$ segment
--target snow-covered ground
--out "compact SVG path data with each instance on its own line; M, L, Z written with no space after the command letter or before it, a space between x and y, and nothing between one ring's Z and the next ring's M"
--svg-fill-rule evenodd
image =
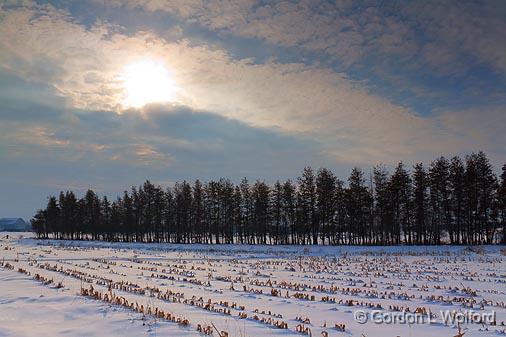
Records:
M174 336L189 335L173 324L166 322L157 322L147 317L143 320L142 315L131 312L120 307L78 296L70 289L64 289L56 290L36 282L31 278L16 271L1 270L0 275L0 336L37 336L41 337L68 336Z
M389 336L455 336L458 330L455 322L444 322L442 315L452 311L464 313L472 311L490 321L490 315L495 314L496 325L467 322L459 324L466 337L505 335L506 307L506 267L503 246L469 247L297 247L293 246L187 245L144 244L37 240L21 233L0 233L0 313L0 336L202 336L197 327L209 328L214 336L227 331L229 336L301 336L304 329L313 336L357 336L377 337ZM418 323L409 324L398 320L414 318L399 311L408 309L412 313L417 309L425 313L417 315ZM102 296L102 300L83 295L83 289L89 293L90 286ZM167 320L168 314L174 321L188 319L189 325ZM343 324L344 332L335 327ZM388 318L398 322L389 324ZM428 322L429 311L433 318Z

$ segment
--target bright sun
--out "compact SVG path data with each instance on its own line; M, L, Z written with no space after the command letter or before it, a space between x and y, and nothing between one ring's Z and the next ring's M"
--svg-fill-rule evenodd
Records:
M168 70L163 63L149 60L143 60L131 64L125 67L123 72L120 78L123 82L125 93L125 97L123 103L124 107L130 107L139 108L150 103L156 103L169 102L173 100L178 90L176 83Z

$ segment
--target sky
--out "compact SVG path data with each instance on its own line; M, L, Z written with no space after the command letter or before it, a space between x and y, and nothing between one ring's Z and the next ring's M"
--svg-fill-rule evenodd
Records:
M379 162L391 167L401 160L409 166L419 162L427 163L442 155L449 157L484 150L497 169L506 161L506 1L286 1L156 0L22 1L0 0L0 217L30 217L47 202L47 196L69 189L81 194L89 188L112 197L148 179L166 187L177 181L226 177L237 183L243 177L271 181L296 177L305 166L330 168L344 181L354 165L368 170Z

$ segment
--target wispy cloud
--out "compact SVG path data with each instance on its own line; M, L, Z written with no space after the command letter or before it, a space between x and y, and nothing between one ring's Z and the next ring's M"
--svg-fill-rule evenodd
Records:
M504 17L506 10L504 5L498 2L424 2L418 3L388 2L372 3L364 1L342 1L334 3L323 1L281 1L274 3L264 3L256 1L243 1L230 3L222 0L200 1L182 1L132 0L112 2L108 4L119 6L124 5L149 11L164 11L198 23L213 30L220 30L233 34L264 39L270 42L287 46L299 46L313 50L323 51L346 63L360 62L368 53L395 55L415 61L416 53L422 49L428 49L435 44L438 48L437 53L420 54L420 64L427 62L436 65L450 66L460 55L459 51L465 51L503 71L506 70L506 46L497 44L506 28Z
M58 94L68 98L72 106L78 108L120 111L121 84L117 78L121 68L130 61L146 56L164 60L171 67L178 85L183 89L179 104L187 105L196 111L211 111L225 117L239 120L254 126L313 137L322 144L323 153L331 153L339 161L375 162L417 157L431 149L435 143L445 151L452 151L458 145L451 135L439 132L438 120L422 117L409 109L372 94L358 81L351 80L345 75L322 66L310 66L300 63L283 63L272 61L262 64L255 64L246 59L235 59L226 51L203 45L192 45L186 40L168 41L159 37L153 32L141 32L129 36L99 21L88 29L73 20L67 13L49 6L4 11L0 28L1 58L3 67L26 79L51 84Z

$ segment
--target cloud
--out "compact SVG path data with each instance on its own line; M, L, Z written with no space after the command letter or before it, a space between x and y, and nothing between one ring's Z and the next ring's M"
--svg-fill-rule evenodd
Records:
M88 27L79 24L67 12L47 5L28 8L4 9L1 14L0 33L0 65L7 71L28 80L51 85L57 93L66 99L71 108L122 112L122 85L118 78L122 68L130 62L147 57L163 60L170 68L181 91L175 105L186 106L193 113L208 111L229 119L241 121L255 128L263 128L286 134L315 139L320 145L320 153L342 163L370 164L431 157L435 148L445 152L458 151L464 143L442 119L423 117L411 110L372 93L364 82L354 80L325 66L273 61L254 63L249 59L235 59L226 51L212 45L196 44L184 39L169 41L150 31L127 34L119 27L99 21ZM363 9L363 18L354 18L350 7L329 9L337 15L344 11L351 17L335 22L327 11L316 11L307 3L278 3L274 5L252 7L252 3L246 2L231 6L213 2L187 2L179 7L171 7L164 2L149 1L132 4L150 10L165 9L190 20L196 20L214 29L229 29L238 34L270 34L267 38L275 42L287 45L315 43L325 50L335 48L335 43L346 43L332 36L337 24L339 31L350 32L349 43L360 45L365 32L376 37L368 42L384 53L411 58L417 48L412 42L412 32L393 17L379 18L376 7ZM140 142L141 156L150 154L159 162L174 162L177 158L158 156L158 151ZM321 31L325 32L320 42L312 40ZM149 108L144 108L143 116L149 120ZM305 29L315 24L316 30ZM289 22L298 22L296 26L290 26Z
M246 175L250 180L260 178L270 181L296 176L302 167L310 163L316 167L331 164L318 154L318 144L309 139L284 135L251 127L246 124L203 111L195 112L188 108L155 106L150 107L149 118L133 111L120 115L108 112L81 111L62 106L54 109L56 114L48 122L43 113L29 120L11 121L0 121L0 160L2 164L0 183L4 192L0 198L0 213L33 216L33 210L42 206L47 195L56 194L62 189L75 189L80 193L91 187L113 198L124 189L148 179L166 186L175 181L200 179L205 180L226 177L237 182ZM0 99L0 111L4 111L4 101ZM68 112L74 117L68 119Z
M137 1L125 4L129 11L164 11L183 20L171 24L169 33L154 30L136 31L102 20L83 21L64 9L30 3L1 5L0 14L0 158L3 166L0 184L26 203L30 214L44 196L63 186L92 187L113 196L122 189L148 178L153 181L168 182L185 179L230 177L236 181L244 176L272 180L296 176L305 165L331 167L343 178L352 165L368 166L379 163L429 161L438 155L483 150L490 153L495 163L504 162L504 93L481 75L468 76L469 64L485 65L498 74L503 70L503 46L494 43L503 24L486 6L474 20L465 15L473 6L450 10L447 19L442 8L432 4L413 9L399 8L399 16L383 14L393 10L388 2L383 8L340 2L337 7L330 4L280 2L260 5L247 1L229 3L191 0L180 2ZM138 109L124 110L122 106L124 91L119 76L125 65L143 58L161 60L168 66L181 90L176 100L169 104L154 104ZM264 62L226 50L227 44L213 43L187 35L193 23L217 33L224 40L232 36L244 37L241 43L259 43L255 39L296 50L302 49L328 55L330 62L295 55L289 60L273 55ZM389 85L382 85L384 91L407 92L422 99L443 102L450 100L447 89L440 82L463 88L458 99L464 108L433 107L434 115L422 115L415 109L380 96L372 79L375 75ZM487 106L468 99L480 96L487 87ZM429 86L414 77L426 79L428 70L438 79ZM359 80L347 69L360 68L368 80ZM0 205L6 211L13 209L11 199L4 196ZM459 9L473 24L463 27L459 20ZM394 62L408 70L412 77L391 67ZM484 12L491 17L496 29L483 22ZM30 185L38 191L30 193ZM416 29L423 31L421 39Z
M423 24L423 28L426 34L437 43L437 49L442 49L453 56L444 55L441 59L436 53L426 55L425 59L434 64L447 65L457 60L455 56L465 53L475 58L473 63L486 63L496 68L498 72L506 73L506 46L502 43L497 43L502 40L506 26L504 18L506 11L504 4L493 2L458 2L458 5L452 6L436 2L417 3L412 6L406 6L401 10L417 24Z
M243 43L256 45L258 50L269 50L279 48L277 59L300 60L307 64L322 64L346 73L352 78L366 80L365 86L370 90L399 104L406 104L427 114L441 108L454 109L462 107L462 96L468 104L487 104L490 99L496 100L497 89L506 86L506 46L503 42L503 33L506 29L506 5L492 1L469 2L455 1L444 2L399 2L341 1L335 2L306 0L269 2L255 1L232 2L219 0L201 1L182 1L130 0L107 2L111 6L150 13L167 13L169 20L176 19L191 25L196 25L218 36L222 44L243 39ZM260 58L270 56L259 53ZM445 99L434 98L441 94ZM502 103L506 104L503 94Z
M449 66L457 60L458 51L465 51L503 71L506 70L506 47L499 42L506 27L504 19L506 7L493 2L473 3L464 3L457 1L442 4L437 2L408 3L390 2L372 3L364 2L338 2L333 4L325 1L279 1L274 3L253 1L230 2L221 0L201 1L183 1L131 0L126 2L130 8L141 8L149 12L164 11L197 23L212 30L223 31L236 35L263 39L272 43L287 46L298 46L312 50L325 52L337 58L346 64L357 62L371 52L390 55L397 55L415 62L414 58L418 51L435 43L441 49L451 53L451 58L447 55L442 58L432 54L421 54L419 64L430 63L441 66ZM125 1L109 2L111 6L125 6Z
M497 161L501 164L505 161L506 155L504 144L506 144L506 135L504 131L506 128L506 106L486 106L488 107L471 108L466 110L452 111L443 111L439 112L437 117L445 128L461 140L461 151L475 151L480 149L485 150Z
M78 166L82 169L94 171L104 169L104 173L116 170L124 172L132 171L147 176L154 174L158 177L165 176L169 172L176 172L179 177L186 178L190 176L204 178L201 174L202 170L213 176L234 176L247 169L242 166L254 168L257 172L275 172L270 170L263 171L260 167L275 167L291 161L298 161L298 165L292 166L295 171L304 166L309 157L311 162L318 163L314 142L281 135L261 129L252 128L246 124L203 111L195 111L187 107L170 105L153 105L145 108L144 114L137 110L129 110L120 115L108 112L84 111L62 106L54 108L53 114L48 120L43 113L29 119L11 120L3 120L0 126L0 153L4 163L21 163L35 168L49 166ZM0 110L9 113L9 108L5 109L4 101L0 100ZM287 157L290 152L298 155L291 159ZM5 172L9 172L9 165L3 165ZM38 171L34 178L43 173ZM81 173L75 172L76 177Z

